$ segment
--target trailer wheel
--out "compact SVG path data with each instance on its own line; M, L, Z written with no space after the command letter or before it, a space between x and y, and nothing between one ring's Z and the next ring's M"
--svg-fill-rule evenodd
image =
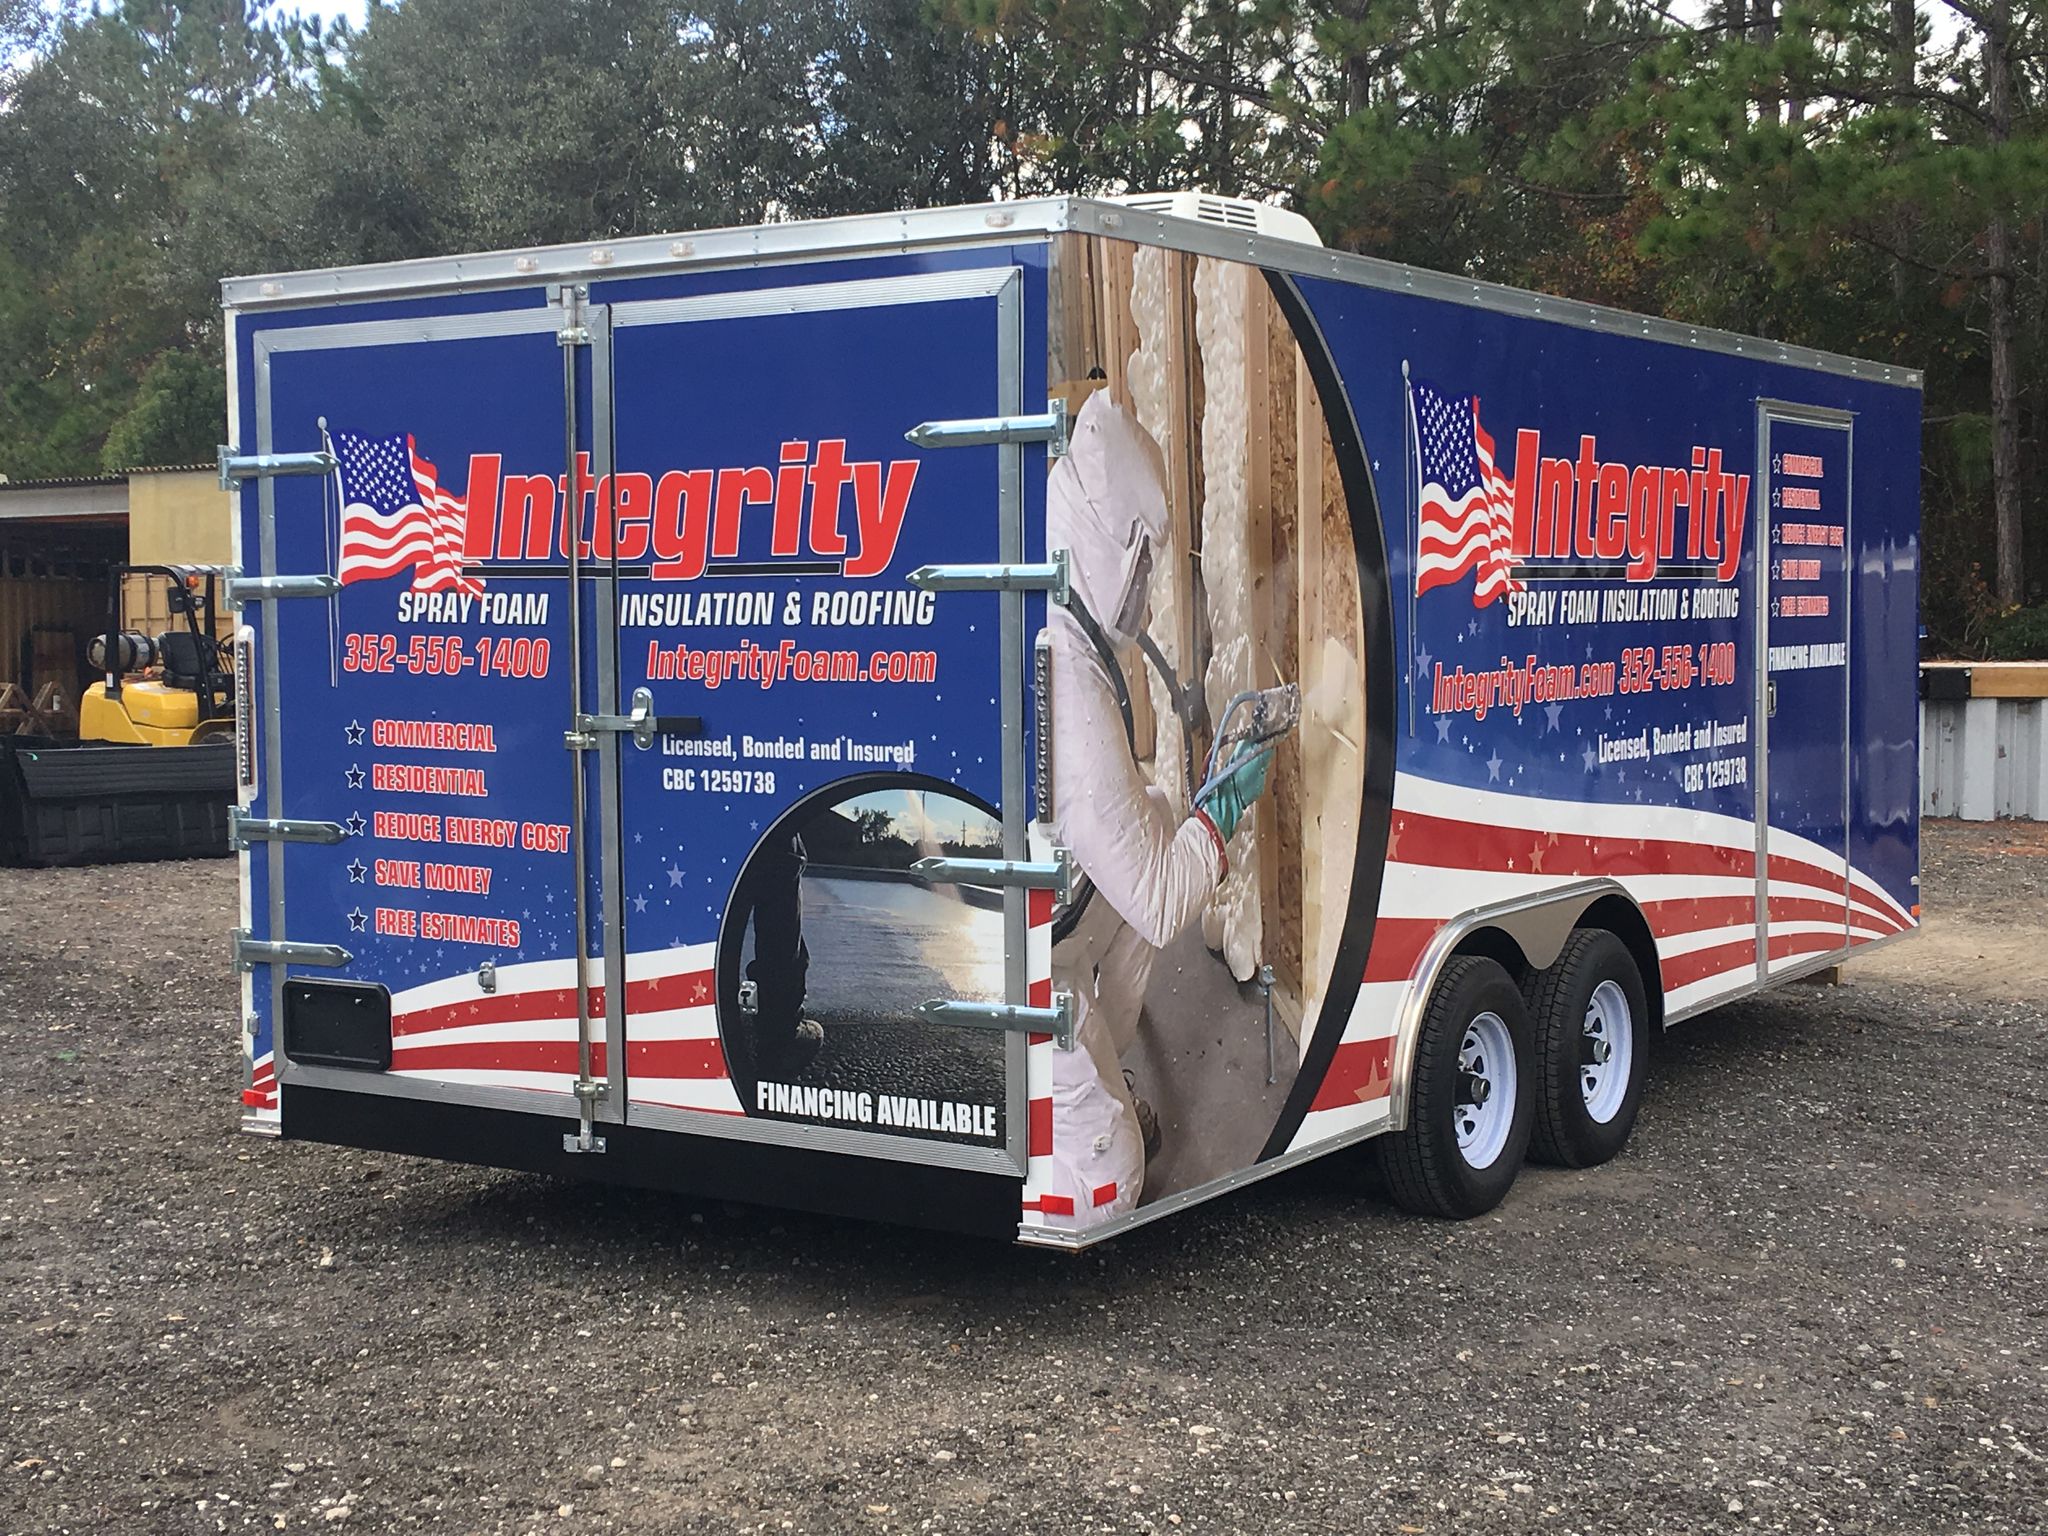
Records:
M1395 1202L1411 1212L1461 1219L1489 1211L1505 1197L1525 1158L1531 1127L1531 1084L1528 1019L1523 995L1498 962L1478 956L1456 956L1443 965L1421 1022L1410 1084L1408 1123L1403 1130L1378 1138L1382 1168Z
M1601 1164L1617 1154L1630 1136L1638 1111L1648 1057L1648 1009L1641 974L1627 946L1613 933L1598 929L1576 929L1553 965L1530 975L1524 983L1534 1031L1535 1111L1531 1151L1541 1161L1577 1168Z

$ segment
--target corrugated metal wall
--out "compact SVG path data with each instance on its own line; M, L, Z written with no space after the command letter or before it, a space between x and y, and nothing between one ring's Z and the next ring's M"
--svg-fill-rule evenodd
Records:
M1927 700L1922 703L1922 811L1927 816L1951 816L1976 821L2004 818L2048 820L2048 698L1972 697L1963 699Z

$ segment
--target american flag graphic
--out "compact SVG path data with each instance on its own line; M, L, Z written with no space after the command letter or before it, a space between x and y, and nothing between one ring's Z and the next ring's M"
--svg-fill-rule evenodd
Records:
M339 533L337 576L342 583L388 577L412 567L414 590L456 589L473 594L482 590L482 581L465 575L461 564L466 500L438 486L435 466L420 456L411 434L367 436L336 430L331 438L339 469L342 508Z
M1418 536L1416 590L1418 595L1474 573L1474 607L1484 607L1506 592L1523 589L1511 573L1512 494L1510 484L1497 466L1494 441L1481 424L1477 396L1449 395L1420 379L1411 381L1409 391L1419 466Z

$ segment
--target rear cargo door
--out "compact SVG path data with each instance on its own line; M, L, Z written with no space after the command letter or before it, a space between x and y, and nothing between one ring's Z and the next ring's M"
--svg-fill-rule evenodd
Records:
M926 592L906 580L921 565L996 563L1021 548L1020 483L1027 450L1042 479L1043 447L993 443L923 450L905 440L919 423L1014 414L1020 390L1020 275L1000 266L612 305L609 330L615 539L600 539L617 569L617 700L655 718L641 740L619 738L616 828L620 876L609 916L623 977L624 1091L631 1121L967 1167L1022 1171L1022 1036L930 1022L919 1006L934 999L1000 1004L1009 990L1006 927L1022 933L1025 892L919 879L910 866L925 857L998 858L1023 854L1022 786L1004 816L1005 707L1012 711L1013 770L1021 776L1023 677L1001 681L1023 612L997 591Z
M1759 410L1759 482L1767 498L1764 635L1760 662L1767 811L1759 825L1759 953L1768 974L1847 946L1850 917L1848 872L1848 543L1853 425L1846 413L1766 401Z
M257 337L258 452L333 452L335 473L259 482L267 531L242 556L250 571L339 575L339 593L262 603L262 814L337 825L341 841L258 843L267 912L254 914L257 936L337 947L345 964L270 966L283 1083L578 1113L574 772L596 773L595 756L564 749L573 711L570 588L561 532L570 439L589 435L588 352L561 346L564 312L535 298L530 308L266 329ZM591 1064L603 1072L601 1034Z

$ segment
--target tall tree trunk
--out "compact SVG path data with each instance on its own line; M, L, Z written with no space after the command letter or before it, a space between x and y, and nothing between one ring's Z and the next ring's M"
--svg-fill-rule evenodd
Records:
M1371 58L1361 46L1347 53L1343 61L1343 77L1345 82L1347 115L1355 116L1368 110L1372 104L1374 83ZM1372 10L1372 0L1353 0L1341 12L1347 20L1361 28L1369 18Z
M1916 0L1891 0L1891 34L1889 43L1892 63L1891 82L1897 94L1897 103L1903 111L1907 106L1907 96L1917 82L1917 51L1918 41ZM1891 283L1895 308L1903 314L1907 295L1909 274L1904 260L1895 256L1891 264ZM1894 219L1891 235L1894 249L1904 251L1909 233L1909 218L1902 208Z
M1751 25L1754 41L1759 50L1771 50L1777 40L1778 26L1773 0L1753 0ZM1781 122L1781 100L1774 84L1768 84L1759 96L1759 117L1764 122L1776 125Z
M2002 604L2017 604L2025 599L2020 490L2018 349L2012 230L2002 210L1995 210L1986 231L1991 379L1992 454L1997 596ZM2013 111L2011 0L1992 0L1986 19L1984 46L1990 140L2001 147L2010 139Z

